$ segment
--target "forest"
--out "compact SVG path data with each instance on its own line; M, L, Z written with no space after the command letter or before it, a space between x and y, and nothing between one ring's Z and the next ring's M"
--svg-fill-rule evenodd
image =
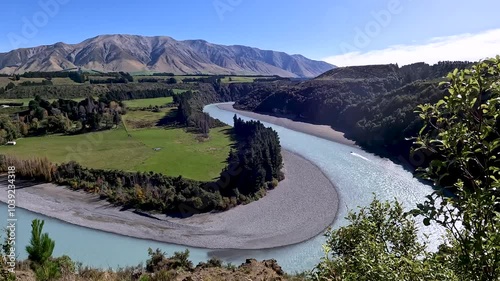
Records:
M299 83L295 82L253 83L251 89L246 89L244 96L236 101L235 108L281 116L312 123L328 125L337 130L344 132L346 136L367 150L385 156L410 167L417 167L419 161L410 156L410 148L413 142L411 138L417 134L423 123L415 112L416 105L439 100L447 91L438 85L449 72L456 68L462 69L471 65L471 62L441 62L434 65L419 63L400 67L396 65L361 66L334 69L313 80ZM232 92L237 92L236 88L228 88Z

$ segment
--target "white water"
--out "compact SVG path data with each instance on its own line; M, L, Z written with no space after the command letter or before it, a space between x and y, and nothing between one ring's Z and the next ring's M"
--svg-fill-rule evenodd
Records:
M106 268L139 264L147 259L147 247L160 248L170 254L174 251L181 251L187 248L191 251L191 260L195 263L206 260L213 254L228 262L241 263L247 258L268 259L275 258L288 273L312 269L322 256L322 244L325 238L321 235L303 243L276 249L258 250L233 250L215 251L156 242L126 237L76 226L20 209L16 212L18 217L17 242L19 258L26 258L24 247L28 243L31 220L35 218L45 218L45 230L56 240L55 256L65 254L87 265ZM282 147L300 155L316 164L337 187L340 199L339 212L336 220L332 227L338 227L345 224L347 210L368 205L375 195L382 200L391 200L398 199L408 209L414 208L417 202L422 202L425 196L431 193L431 188L413 178L412 174L390 161L365 152L363 150L347 146L270 124L263 124L273 127L279 134ZM231 125L234 113L222 110L210 104L203 109L212 116ZM437 242L444 232L438 227L420 227L430 236L430 240ZM1 204L0 218L7 219L6 204ZM247 121L251 118L240 116Z
M363 156L353 152L351 152L351 156L352 155L356 157L358 157L367 161L372 161L367 158Z

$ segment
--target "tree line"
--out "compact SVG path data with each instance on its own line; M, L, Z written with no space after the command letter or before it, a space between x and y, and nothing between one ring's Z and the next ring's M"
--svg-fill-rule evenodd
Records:
M154 83L163 82L167 84L176 84L177 82L177 80L175 78L171 77L167 79L151 78L142 78L138 79L138 82L141 83Z
M49 72L33 71L31 72L27 72L20 74L16 74L20 77L29 78L44 78L49 81L53 78L69 78L75 82L78 83L83 83L86 81L86 77L84 73L80 71L63 71Z
M19 176L67 185L76 190L82 189L88 192L99 194L102 198L120 206L177 215L186 215L187 210L198 212L207 212L215 210L226 210L243 203L248 203L264 196L267 189L274 188L283 177L280 171L282 164L280 145L276 132L269 128L265 128L260 122L244 122L239 119L235 119L235 125L238 129L234 130L237 146L236 150L229 153L227 166L221 173L220 179L214 182L203 182L186 179L181 176L173 177L151 172L150 173L115 171L86 168L74 162L59 164L50 163L47 159L19 159L12 156L1 156L0 161L0 171L4 171L8 166L15 165Z
M258 194L263 196L267 190L275 188L278 184L278 181L284 180L284 175L281 170L283 166L283 162L278 134L272 128L267 128L259 121L244 121L240 118L234 115L233 119L234 123L233 131L237 142L236 150L231 150L228 157L228 166L221 175L221 179L225 173L232 172L228 169L237 167L237 171L234 176L230 177L227 183L227 186L244 195L249 195Z
M126 88L111 88L109 91L102 95L100 99L107 102L114 101L122 101L138 99L143 99L154 98L175 96L175 95L172 89L158 87L154 88L142 88L137 88L130 89Z

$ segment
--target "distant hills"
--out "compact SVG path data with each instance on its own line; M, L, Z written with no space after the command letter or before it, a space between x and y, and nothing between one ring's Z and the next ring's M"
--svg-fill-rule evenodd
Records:
M316 78L316 80L329 80L352 79L385 79L399 75L399 69L397 65L391 64L387 64L385 65L373 65L359 66L341 67L333 69L324 73Z
M132 35L103 35L88 39L78 44L57 43L52 45L18 49L5 53L0 53L0 73L22 73L28 71L58 71L79 68L103 71L114 71L137 72L147 71L158 72L169 72L177 74L223 74L246 75L278 75L284 77L315 77L335 67L325 62L311 60L301 55L291 55L281 52L259 49L240 45L227 46L214 44L201 40L191 40L179 41L170 37L162 36L151 37Z

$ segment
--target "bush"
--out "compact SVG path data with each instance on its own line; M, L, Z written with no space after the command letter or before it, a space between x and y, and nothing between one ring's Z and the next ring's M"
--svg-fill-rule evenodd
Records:
M159 248L154 251L149 247L148 252L149 258L146 263L146 270L151 273L155 273L164 270L184 270L189 271L193 270L193 265L189 258L189 250L186 249L184 252L174 252L174 255L168 258L166 257L166 253L162 252Z
M62 256L54 259L54 261L53 261L57 266L62 275L63 276L65 276L76 273L76 266L75 262L73 262L69 256L65 255Z
M376 199L367 207L362 208L356 213L350 212L347 217L350 224L335 230L328 230L326 234L327 241L324 247L325 255L310 276L314 280L351 280L355 281L388 280L457 280L452 272L436 261L432 255L426 252L426 245L419 242L415 223L410 214L404 213L401 205L397 202L391 204L387 202L383 203Z
M59 270L58 266L55 262L51 261L47 261L42 265L38 265L34 267L35 274L37 281L50 281L59 279L61 277L61 273Z

